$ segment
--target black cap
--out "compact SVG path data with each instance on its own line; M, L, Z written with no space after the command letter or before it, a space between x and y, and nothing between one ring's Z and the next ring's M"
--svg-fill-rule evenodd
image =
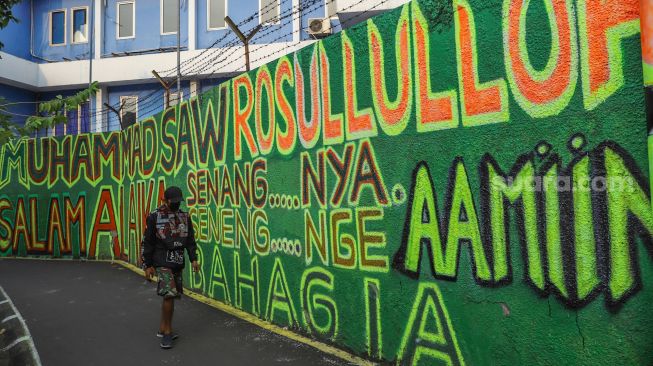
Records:
M165 192L164 193L164 197L165 199L170 201L171 202L180 202L184 200L182 192L180 188L175 186L170 186L172 187L167 188Z

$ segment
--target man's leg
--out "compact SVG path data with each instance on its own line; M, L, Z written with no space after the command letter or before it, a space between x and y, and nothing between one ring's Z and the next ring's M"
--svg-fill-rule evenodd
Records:
M164 334L165 330L165 324L166 320L164 307L165 301L165 299L163 299L161 311L161 314L159 332L160 334Z
M168 328L171 335L173 333L172 328L173 330L172 323L174 312L174 310L175 298L171 298L173 299L170 299L171 307L170 313L168 321Z
M162 319L161 330L163 334L171 334L172 330L171 329L172 318L174 310L174 298L164 298L162 306Z

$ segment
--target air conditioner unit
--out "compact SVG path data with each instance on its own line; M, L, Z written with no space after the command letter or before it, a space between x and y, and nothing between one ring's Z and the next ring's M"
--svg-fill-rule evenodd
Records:
M328 18L309 18L308 21L309 26L307 31L309 35L318 36L326 36L332 34L331 24L331 20Z

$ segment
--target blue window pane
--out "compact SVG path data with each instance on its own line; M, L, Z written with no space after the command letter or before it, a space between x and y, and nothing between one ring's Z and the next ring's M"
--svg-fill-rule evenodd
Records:
M118 3L118 37L121 38L134 37L134 10L133 3Z
M163 0L163 25L162 27L163 33L176 33L177 29L179 12L178 4L179 6L178 0Z
M87 42L87 31L86 9L78 9L73 11L73 42L77 43L80 42Z
M261 0L260 4L261 8L260 7L259 13L261 24L277 24L281 21L279 20L280 4L280 0Z
M51 44L65 44L65 13L61 11L57 12L53 12L51 18Z
M225 0L209 0L209 28L213 29L218 28L225 28L226 24L224 19L226 15L225 10L226 12L225 5Z
M80 133L86 133L90 132L90 113L89 108L90 102L86 102L82 104L81 105L80 126L81 128Z
M78 114L77 110L72 110L74 111L68 111L67 114L68 121L67 123L66 134L73 135L79 134L78 133Z
M64 125L62 124L60 124L55 127L55 136L63 136L64 134Z

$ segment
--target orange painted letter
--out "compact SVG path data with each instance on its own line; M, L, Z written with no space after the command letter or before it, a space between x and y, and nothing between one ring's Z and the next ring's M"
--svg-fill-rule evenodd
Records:
M272 86L272 79L269 70L266 65L260 67L257 73L256 84L256 103L255 120L257 140L262 154L266 155L272 151L275 134L275 109L274 94ZM264 119L262 106L264 101L263 96L263 92L264 88L266 93L268 111L267 115L268 129L267 133L263 131L263 119Z
M335 144L339 144L344 141L344 137L342 115L341 113L335 115L331 114L331 95L329 74L329 62L323 44L319 45L322 93L322 106L323 128L323 137L325 145Z
M638 33L639 7L639 0L577 0L578 23L581 57L583 90L585 107L589 110L594 109L624 85L623 67L622 62L623 57L621 47L620 40ZM644 59L651 51L651 43L642 41ZM642 12L642 29L646 31L650 26L646 20L646 15ZM646 4L647 0L641 3Z
M287 155L291 153L295 146L297 139L297 134L296 119L286 96L283 90L284 82L287 82L290 86L294 86L293 68L288 58L284 57L278 62L275 74L275 83L276 101L277 107L286 123L286 131L282 132L277 122L277 130L276 134L277 142L277 147L282 154Z
M535 70L529 59L528 46L526 40L526 16L529 2L521 0L505 0L503 14L504 23L503 27L506 69L512 92L519 105L532 117L539 118L557 115L565 109L574 93L578 75L578 57L575 30L571 0L538 0L544 1L548 16L551 32L551 48L549 58L543 70ZM531 48L539 45L530 45Z
M415 67L415 72L417 91L418 96L416 106L417 116L417 132L426 132L457 127L458 123L457 93L454 89L436 93L432 92L432 85L431 78L435 71L431 70L430 59L430 48L428 36L428 24L422 13L418 4L414 4L412 7L413 22L412 26Z
M468 3L464 0L458 0L454 2L455 14L456 41L458 62L459 86L461 93L462 122L464 126L473 126L481 124L504 122L508 120L508 110L507 87L504 79L499 79L481 84L478 72L476 36L476 31L473 13Z
M300 64L296 54L295 59L296 91L296 105L297 121L298 125L300 142L304 148L309 149L315 146L319 137L318 131L320 126L319 93L319 81L317 59L317 47L314 47L310 67L310 75L311 97L312 102L311 107L312 116L310 121L306 121L305 110L305 103L304 80Z
M243 74L235 79L233 83L234 117L234 146L235 160L239 160L242 158L241 139L241 134L245 135L246 142L253 158L258 155L258 150L252 132L248 123L249 117L251 116L253 105L253 89L251 80L247 74ZM244 87L247 97L244 106L240 96L240 89Z
M356 91L358 85L356 81L354 50L352 43L344 30L341 37L342 40L343 56L344 82L346 119L347 131L347 140L353 140L368 137L376 136L377 134L375 122L370 108L358 110Z

